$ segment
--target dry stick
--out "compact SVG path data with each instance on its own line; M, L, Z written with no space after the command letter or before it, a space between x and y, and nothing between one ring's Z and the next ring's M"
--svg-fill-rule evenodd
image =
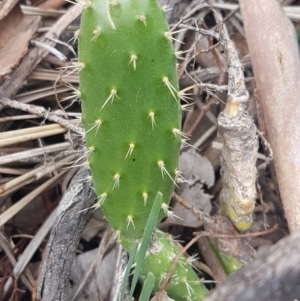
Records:
M172 32L179 27L180 23L181 24L188 19L199 10L204 7L206 6L203 4L201 4L197 6L189 12L176 23L170 31L171 32Z
M22 13L23 11L24 15L34 15L46 17L59 17L67 12L64 10L53 9L49 8L47 9L43 8L43 3L38 7L21 5Z
M183 62L180 64L177 72L178 77L179 81L181 79L188 64L191 61L192 53L191 51L188 51L185 57ZM196 41L194 41L193 45L192 45L190 50L194 48L195 46L196 48Z
M21 168L5 167L1 167L0 165L0 173L2 173L12 175L22 175L29 171L29 169L27 168Z
M190 51L186 56L184 61L180 66L180 67L178 71L178 77L180 78L182 77L184 72L185 72L188 77L194 82L196 82L194 80L189 74L186 69L190 61L196 57L198 55L202 53L207 53L213 49L213 48L217 47L218 43L214 45L213 45L207 49L198 51L196 54L192 55ZM190 129L187 134L191 135L203 117L210 108L210 106L206 111L205 108L206 107L202 108L199 116ZM196 84L192 86L185 89L183 90L191 89L195 87L205 88L211 85L207 84L204 84L200 83L201 84ZM195 41L192 47L195 47ZM223 87L219 88L223 90ZM204 112L202 111L204 108Z
M59 59L63 62L65 62L67 59L67 57L65 56L55 48L50 46L49 45L38 41L32 40L31 39L31 44L38 47L43 48L50 52L53 55Z
M183 69L187 75L191 80L195 82L194 80L189 74L186 69L188 63L198 55L202 53L206 53L210 51L212 51L214 56L216 59L220 70L221 70L219 82L222 82L224 78L225 74L224 69L216 55L215 49L219 44L220 43L215 43L217 44L212 45L207 49L198 51L197 53L192 56L191 56L183 62L182 66L179 71L179 73L182 77ZM192 134L206 113L208 111L209 111L212 106L217 103L216 100L219 97L215 97L216 99L211 100L208 104L202 107L200 112L197 118L189 130L187 134L190 135ZM220 92L228 87L218 87L214 85L210 85L204 84L197 84L202 88L206 89L207 88L219 89ZM194 13L199 9L200 9L207 6L202 4L198 6L187 15L189 16L193 15L190 13ZM182 22L187 19L186 15L182 20L178 22L176 26L180 26ZM188 29L195 30L195 28L190 26L181 26Z
M199 148L197 149L202 149L200 148L205 141L216 131L217 131L217 127L218 126L214 125L212 126L208 129L206 131L202 136L200 136L198 140L197 140L193 143L194 147Z
M217 285L223 283L226 279L226 274L216 254L213 250L212 246L207 237L200 237L198 241L197 242L197 246L201 253L202 257L211 270L212 272L212 277L216 282Z
M56 114L52 112L50 112L43 107L34 105L26 104L19 102L15 100L5 99L0 99L0 104L24 111L31 113L57 123L68 129L73 131L78 134L83 135L84 131L79 127L75 125L69 121L56 115L58 114Z
M3 225L19 211L31 201L39 195L46 189L50 187L56 183L67 171L65 170L60 173L47 181L23 198L16 204L3 213L0 218L1 222L0 221L0 226ZM46 222L52 219L49 217L43 226L27 247L21 256L14 268L13 273L14 277L17 278L21 275L30 260L43 239L49 231L49 224ZM4 289L4 295L8 293L12 283L11 277L6 283ZM45 226L48 230L44 234L44 228ZM53 213L52 215L51 215L53 220Z
M187 135L192 135L192 134L206 113L207 112L217 103L215 99L214 98L211 100L206 104L201 107L201 110L197 117L197 118L191 126L187 132Z
M15 256L8 245L6 238L5 239L2 233L0 233L0 247L3 252L4 252L10 263L13 267L15 267L17 263L17 261L15 258ZM33 290L33 282L29 282L31 281L24 275L21 275L20 278L21 280L27 288L28 289L31 291ZM27 272L26 270L25 273Z
M178 78L181 79L184 73L185 72L188 65L192 59L196 59L194 58L199 54L193 54L191 50L194 49L196 49L196 43L197 45L196 37L193 43L190 48L190 50L188 50L183 62L180 65L178 69Z
M258 135L261 139L262 144L264 145L265 149L269 151L269 153L265 160L265 162L258 166L258 169L265 169L270 163L273 159L273 151L269 143L264 136L263 133L258 130L257 133Z
M263 231L249 233L241 234L233 234L235 235L228 234L220 234L208 232L204 231L205 232L193 232L197 234L197 235L202 233L202 234L206 236L210 236L213 238L219 238L223 239L225 238L229 239L244 238L255 237L269 234L273 232L278 229L278 225L276 223L273 227L267 230L263 230Z
M206 213L197 209L193 206L192 206L185 200L177 194L175 192L172 194L172 198L174 198L177 202L195 215L197 219L206 223L210 224L215 222L215 220L210 216Z
M73 179L66 193L60 203L48 243L48 246L45 255L41 272L39 276L39 282L37 291L38 299L44 301L70 300L68 295L69 279L71 271L71 267L73 262L81 235L83 230L93 214L93 209L83 210L87 208L91 208L97 198L90 184L83 180L89 175L88 171L84 171L81 169Z
M235 13L237 13L240 9L238 6L236 9L231 11L223 20L223 24L224 23L229 20L229 19L235 15Z
M69 147L65 147L70 149L61 148L61 152L59 152L60 147L58 145L58 149L56 152L55 150L47 152L46 150L44 153L42 148L41 150L41 154L39 155L34 155L33 153L32 157L28 157L28 154L25 159L21 159L17 156L21 153L16 153L16 156L13 156L9 158L11 163L12 162L16 162L28 164L43 164L46 162L54 162L57 157L61 158L64 157L74 154L74 150ZM6 149L4 149L4 152L0 151L0 165L4 164L1 162L5 161L6 163ZM49 157L48 153L54 152L56 153ZM6 179L2 179L2 181L4 180ZM35 150L37 149L32 149Z
M215 67L211 67L204 69L192 71L190 72L190 76L186 75L186 74L182 77L181 82L183 86L187 86L192 84L194 83L193 78L193 77L197 77L200 80L204 82L205 81L210 81L214 79L220 75L220 71L218 67L214 66Z
M227 33L217 12L210 6L206 5L213 13L217 24L216 26L218 33L213 33L207 30L197 29L196 30L206 35L213 35L220 43L224 47L228 68L228 94L225 108L220 114L218 118L219 136L224 143L221 155L221 172L223 187L220 194L220 200L221 206L224 212L231 220L238 229L242 231L248 229L252 223L252 213L254 209L256 197L256 179L257 177L256 164L258 148L258 142L255 125L247 110L247 104L249 100L249 94L245 86L243 69L239 59L235 45L229 38Z
M0 123L2 122L6 122L16 120L28 120L32 119L39 118L38 116L34 115L20 115L18 116L14 116L4 117L0 118Z
M197 241L202 234L203 233L198 233L185 247L181 249L179 253L177 254L171 267L162 284L159 291L161 293L165 291L168 284L172 276L174 270L176 266L178 261L183 254Z

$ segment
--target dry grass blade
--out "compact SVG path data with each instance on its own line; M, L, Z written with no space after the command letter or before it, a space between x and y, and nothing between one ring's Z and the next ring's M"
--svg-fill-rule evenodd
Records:
M30 193L24 197L18 202L12 206L3 213L0 216L0 227L2 226L14 216L28 204L35 198L40 195L43 191L49 188L54 184L65 174L66 174L67 170L64 170L57 175L53 177L38 187Z
M12 175L22 175L27 172L28 172L28 169L20 168L3 167L0 166L0 173L2 173Z
M58 94L70 91L70 88L63 86L59 86L57 85L55 90L54 92L53 86L49 86L43 87L39 89L36 89L32 91L20 93L15 96L15 99L20 102L25 103L29 103L34 101L43 98L57 94ZM40 77L36 79L43 79ZM38 71L32 71L34 72L32 73L36 72ZM53 81L55 81L54 78Z
M16 265L13 270L13 274L16 279L18 279L30 261L32 257L39 247L41 243L44 239L50 230L55 219L56 214L56 210L54 210L49 216L45 222L31 241L26 248L20 257ZM4 296L7 294L11 286L13 281L11 277L10 277L6 283L4 287ZM50 182L50 180L44 184L49 183L43 188L46 188L52 184L56 181L60 179L60 177L64 175L65 171L55 177L55 181Z
M68 142L62 142L64 143L59 143L43 147L44 148L39 148L27 150L26 151L18 152L11 154L4 155L0 157L0 165L6 164L14 162L20 162L20 161L28 159L29 157L33 157L40 156L70 149L71 149L71 144ZM5 148L1 150L5 153Z
M16 260L14 255L10 249L7 243L5 238L3 236L1 232L0 234L0 249L3 250L13 267L15 267L17 263L17 260ZM25 285L30 291L33 289L34 285L34 283L33 277L30 272L30 277L28 277L32 279L28 280L25 275L21 275L21 277L20 277L22 281ZM28 270L25 272L29 272ZM33 281L31 281L29 280L33 280Z
M17 130L4 132L0 133L0 140L10 139L12 137L16 138L25 136L26 135L35 134L38 132L46 132L50 130L55 130L59 128L61 128L56 124L50 124L52 125L47 125L35 127L28 128ZM2 142L1 145L2 147Z
M65 14L67 12L64 10L46 9L44 9L37 7L21 5L22 13L23 11L24 15L38 16L59 17Z
M62 77L62 76L61 72L55 70L41 69L37 68L27 77L30 79L35 79L42 80L55 81ZM72 83L79 83L79 79L78 74L71 74L67 75L63 75L63 79L65 82Z
M21 130L11 131L0 134L0 143L1 147L5 147L11 145L28 141L37 139L56 135L61 134L67 132L66 128L62 127L63 126L56 124L52 124L54 125L48 125Z
M43 177L47 175L51 175L54 172L60 169L68 164L73 162L77 157L77 155L73 154L62 160L57 162L53 162L52 164L46 164L32 170L6 183L0 186L0 196L8 195L10 193L21 187L26 185Z

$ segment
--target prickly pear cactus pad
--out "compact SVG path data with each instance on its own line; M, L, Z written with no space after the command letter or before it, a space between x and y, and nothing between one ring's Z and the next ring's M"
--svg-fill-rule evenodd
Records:
M141 238L144 230L157 190L164 195L163 208L166 213L175 181L175 171L177 166L181 141L181 109L178 97L178 89L176 69L176 58L169 37L164 13L155 0L93 0L85 3L79 35L79 46L80 90L83 114L82 119L86 132L86 141L89 152L87 162L91 171L93 183L98 196L98 202L111 226L126 238ZM165 216L162 210L161 217Z
M150 248L145 258L144 266L141 275L142 280L146 277L146 273L150 270L156 275L161 275L157 277L154 290L158 291L172 264L179 251L171 236L157 230L154 235ZM166 289L172 297L177 301L198 300L202 300L208 293L204 286L203 282L194 272L192 268L192 258L189 258L182 256L179 260L173 273L172 278Z

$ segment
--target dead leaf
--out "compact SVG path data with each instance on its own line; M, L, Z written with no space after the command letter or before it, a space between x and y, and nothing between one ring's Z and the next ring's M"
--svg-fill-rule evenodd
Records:
M212 207L210 201L212 197L203 191L203 186L204 182L208 187L214 186L215 178L214 171L212 166L208 159L197 153L195 149L191 148L182 154L179 161L179 170L186 181L191 183L192 185L185 183L180 184L180 189L178 193L182 197L193 206L207 213L210 213ZM198 227L202 225L202 222L197 219L192 213L177 203L176 203L173 209L174 214L180 218L172 221L169 217L166 222L178 224L188 227Z
M7 74L16 66L27 52L29 42L33 35L36 31L39 25L40 21L40 17L34 16L24 16L19 6L15 6L5 18L0 21L0 76L3 76Z
M116 248L113 248L103 259L100 266L99 270L97 266L95 269L98 273L97 274L97 280L95 283L95 274L93 271L90 277L83 289L78 295L75 300L76 301L86 300L87 301L98 301L98 291L100 291L101 300L106 300L107 297L110 291L112 282L115 265ZM85 274L90 268L91 264L96 260L98 249L94 249L94 250L78 255L74 262L72 268L70 280L72 281L73 285L70 289L70 296L73 296L75 292L80 284Z
M196 182L205 183L209 188L214 185L215 179L213 167L206 157L204 157L197 153L195 149L191 148L190 149L182 153L180 157L179 165L179 169L185 179L194 183Z
M9 12L13 9L16 4L17 2L18 4L18 0L4 0L0 2L0 20L1 20L5 17L6 17Z

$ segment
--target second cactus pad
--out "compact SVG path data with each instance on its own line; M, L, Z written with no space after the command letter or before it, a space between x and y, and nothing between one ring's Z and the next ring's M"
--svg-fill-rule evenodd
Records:
M170 41L164 13L155 0L93 0L85 4L79 36L79 51L80 85L83 113L82 119L86 132L86 141L89 149L88 160L99 203L108 221L122 236L130 238L139 238L143 236L144 229L157 191L163 192L164 200L163 206L166 211L174 187L175 175L181 142L181 109L178 97L178 89L176 69L176 58ZM164 216L162 209L161 218Z

